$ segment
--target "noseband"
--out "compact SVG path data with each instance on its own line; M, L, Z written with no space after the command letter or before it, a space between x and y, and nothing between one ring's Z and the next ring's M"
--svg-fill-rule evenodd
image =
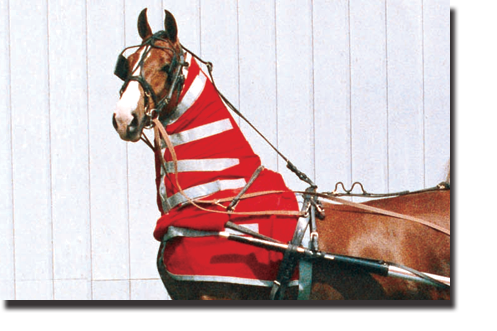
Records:
M156 41L162 41L171 45L171 41L164 38L165 31L159 31L147 39L140 45L131 46L124 49L118 57L115 68L114 74L125 82L120 90L121 97L131 81L138 81L144 92L144 96L145 114L150 120L158 116L163 116L162 112L169 104L175 91L180 95L185 79L182 68L189 66L185 60L184 53L181 45L178 53L173 47L166 47L157 45ZM165 65L163 69L167 74L167 78L165 82L165 88L170 85L168 92L161 100L144 77L144 63L149 53L154 48L173 52L173 57L171 63ZM138 63L140 70L138 76L132 76L133 69L130 69L128 59L123 55L128 49L146 47ZM151 109L149 99L151 99L155 107Z

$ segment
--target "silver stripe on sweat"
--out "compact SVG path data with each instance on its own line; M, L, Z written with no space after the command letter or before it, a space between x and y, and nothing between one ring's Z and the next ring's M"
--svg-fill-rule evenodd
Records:
M177 161L177 172L196 172L217 171L221 171L230 168L239 164L239 159L233 158L220 158L216 159L197 159L181 160ZM166 163L166 169L168 173L175 173L174 164L173 160Z
M212 182L191 187L182 191L189 197L189 198L193 200L198 198L207 196L214 193L225 190L243 188L246 184L245 179L241 178L242 179L222 180L217 180ZM180 191L167 199L167 201L172 208L178 205L189 201Z
M233 127L229 119L228 118L221 120L186 130L170 135L169 137L173 146L176 146L199 140L205 138L231 130ZM166 146L164 141L161 141L161 147L164 151Z
M206 81L206 76L201 70L192 83L190 87L183 97L176 109L164 123L165 125L169 125L173 123L185 113L197 100L200 96L204 89Z
M165 183L165 175L163 167L161 165L160 170L161 178L160 182L159 191L160 199L161 197L162 208L164 212L167 212L172 209L172 205L171 207L167 199L167 195Z
M176 280L185 281L192 281L213 282L217 282L237 284L257 286L266 287L272 287L275 281L268 280L264 280L244 278L239 277L221 276L215 276L193 275L177 275L170 272L166 269L166 271L170 277ZM297 286L299 281L297 280L293 280L288 283L288 287Z

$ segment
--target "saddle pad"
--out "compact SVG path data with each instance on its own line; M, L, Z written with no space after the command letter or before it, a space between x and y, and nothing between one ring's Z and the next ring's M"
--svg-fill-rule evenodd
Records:
M200 281L211 281L263 286L271 286L277 275L283 253L232 241L220 237L211 232L194 231L192 237L188 230L179 228L181 234L172 234L172 238L167 238L163 255L164 266L172 278L179 280ZM295 227L295 222L286 218L273 216L268 219L238 223L244 225L253 230L259 230L258 232L284 242L291 240ZM295 271L292 280L298 280L298 271ZM298 285L294 281L292 285Z

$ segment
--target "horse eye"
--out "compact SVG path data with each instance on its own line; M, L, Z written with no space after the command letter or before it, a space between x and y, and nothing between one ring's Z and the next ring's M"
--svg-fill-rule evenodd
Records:
M165 73L169 73L170 69L170 66L171 65L167 64L163 66L161 70L162 71L167 72Z

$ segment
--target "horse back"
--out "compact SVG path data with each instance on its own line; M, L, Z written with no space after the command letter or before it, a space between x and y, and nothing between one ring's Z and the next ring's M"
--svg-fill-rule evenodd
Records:
M324 203L326 218L318 223L320 250L331 253L386 261L404 265L419 271L450 277L450 236L425 225L407 220L379 214L348 206L329 203ZM370 201L363 204L419 218L433 223L446 229L450 229L450 191L443 190L412 194L391 198ZM409 287L396 280L392 280L387 277L375 277L387 292L408 291ZM412 287L418 292L419 286L410 282ZM431 293L431 288L426 291Z

